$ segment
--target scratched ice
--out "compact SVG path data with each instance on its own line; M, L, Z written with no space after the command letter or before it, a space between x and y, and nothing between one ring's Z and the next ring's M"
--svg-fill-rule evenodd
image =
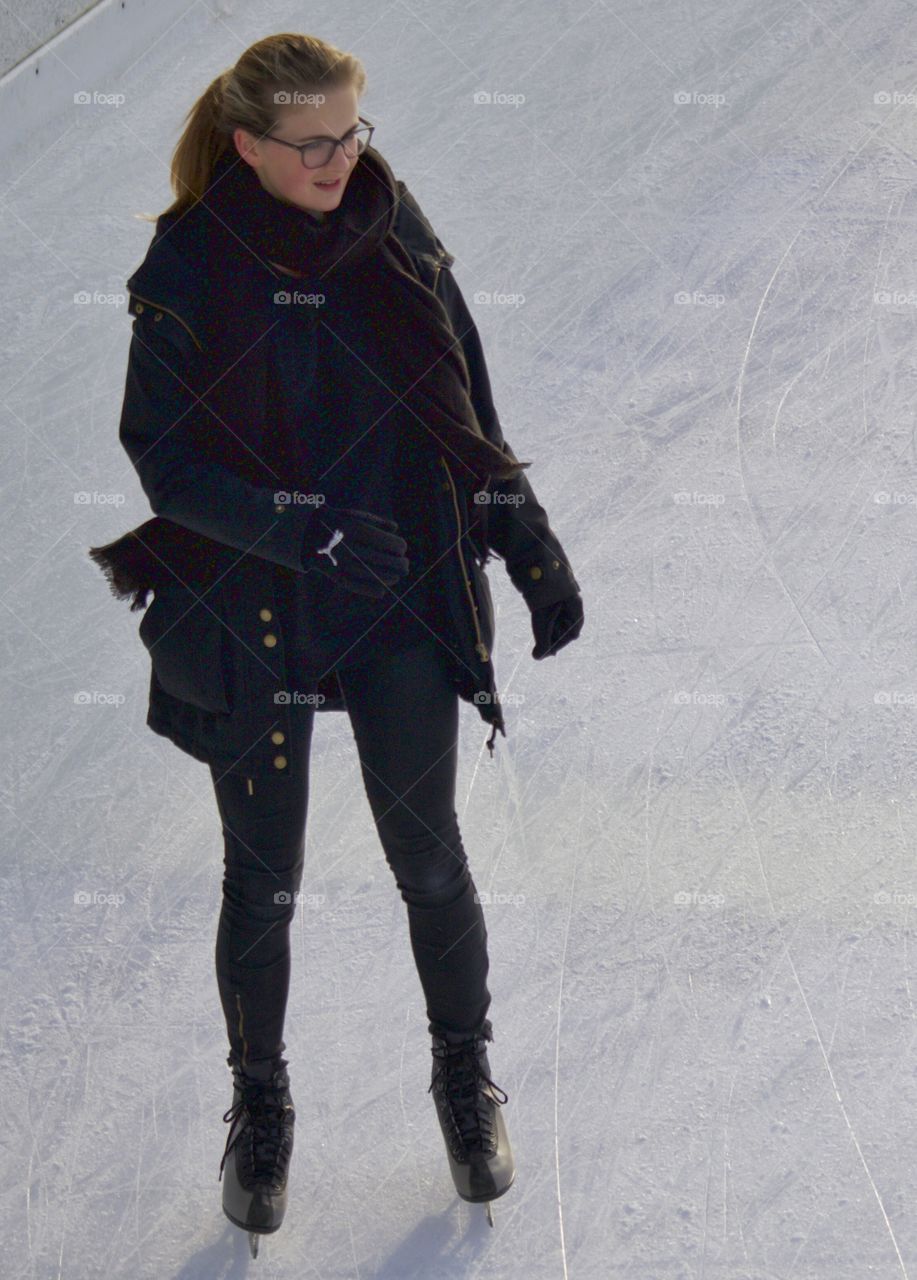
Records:
M206 1280L245 1274L330 1280L854 1280L917 1277L917 1076L914 925L917 810L917 452L914 441L917 206L913 197L917 14L889 0L814 5L738 3L398 4L380 10L343 0L331 6L194 5L137 59L111 51L111 75L81 88L124 93L123 105L84 104L37 128L17 118L4 163L2 606L5 679L2 896L2 1271L7 1280ZM490 932L494 1080L505 1089L518 1181L495 1207L496 1229L454 1195L430 1095L429 1040L401 902L370 819L347 715L316 717L303 899L297 909L286 1042L298 1115L287 1224L249 1265L245 1238L222 1217L217 1176L231 1091L212 957L223 870L220 826L207 770L146 729L148 660L127 607L113 600L85 550L147 519L150 510L116 434L131 327L122 292L153 231L132 215L166 208L169 158L191 102L253 40L278 30L312 30L365 60L374 141L433 221L482 335L503 427L563 541L584 592L585 632L556 658L534 663L528 613L498 560L489 565L500 631L494 659L509 730L490 761L478 712L463 703L457 811Z

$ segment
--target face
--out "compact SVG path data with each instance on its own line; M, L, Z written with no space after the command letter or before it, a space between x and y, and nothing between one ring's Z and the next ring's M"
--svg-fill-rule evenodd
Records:
M338 146L330 162L321 168L313 169L303 166L299 152L265 137L258 141L254 135L242 129L236 129L233 138L240 157L255 169L263 187L272 195L319 216L337 207L343 196L350 174L358 161L356 155L349 156ZM328 90L321 104L297 104L282 107L277 123L269 133L288 142L300 143L319 136L342 138L358 121L357 91L351 86ZM318 182L339 179L338 186L322 188Z

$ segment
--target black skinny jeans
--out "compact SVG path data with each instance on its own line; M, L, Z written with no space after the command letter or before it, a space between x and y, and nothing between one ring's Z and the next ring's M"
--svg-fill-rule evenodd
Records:
M490 1007L486 926L465 855L454 807L458 740L458 694L450 681L439 641L431 637L421 644L399 651L385 650L338 672L360 759L364 784L383 850L407 908L411 944L426 1003L429 1031L465 1032L479 1027ZM266 1074L286 1047L282 1037L290 977L289 929L303 873L310 748L315 710L313 703L291 704L293 739L286 747L293 779L254 778L250 795L246 777L211 770L224 838L223 898L216 943L216 971L231 1049L254 1074Z

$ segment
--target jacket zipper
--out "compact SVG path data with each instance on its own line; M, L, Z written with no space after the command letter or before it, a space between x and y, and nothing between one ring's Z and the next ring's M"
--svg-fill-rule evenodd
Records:
M482 661L489 661L489 654L486 646L483 642L479 626L477 609L470 588L470 584L461 545L462 531L460 513L454 483L448 466L441 454L439 460L444 468L450 486L459 533L459 538L456 545L462 568L463 580L471 608L477 641L474 647Z
M454 260L453 256L445 249L441 249L436 260L432 288L432 292L436 294L436 288L442 267L451 264Z

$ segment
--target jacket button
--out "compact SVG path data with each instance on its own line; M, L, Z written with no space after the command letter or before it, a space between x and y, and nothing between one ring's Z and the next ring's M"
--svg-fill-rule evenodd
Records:
M287 506L284 504L275 504L275 512L282 513L287 510Z
M532 579L540 579L542 576L542 571L539 566L535 565L530 567L529 574Z
M287 764L287 760L285 756L281 755L276 755L273 762L276 768L281 769L285 768Z
M136 313L138 314L142 313L144 309L144 305L138 302L136 305Z
M263 644L267 647L272 648L276 646L277 642L277 637L272 633L266 633L263 637Z
M272 612L266 608L262 608L259 613L259 616L262 621L268 622L272 620Z
M555 569L559 569L560 565L560 564L559 560L555 559L552 562L552 567Z
M278 730L274 730L271 735L271 741L276 745L282 744L285 740L285 736L283 732Z
M154 321L161 321L163 314L161 311L157 311L154 315Z

